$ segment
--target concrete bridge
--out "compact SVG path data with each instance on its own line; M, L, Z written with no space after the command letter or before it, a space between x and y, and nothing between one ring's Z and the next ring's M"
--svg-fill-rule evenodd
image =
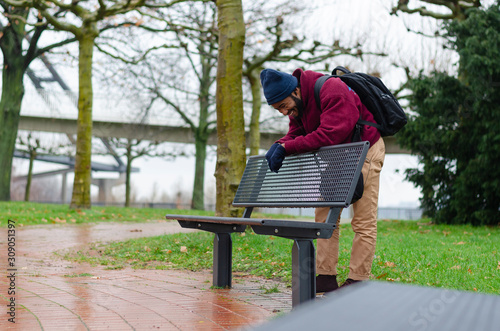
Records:
M186 127L180 127L149 124L138 124L119 122L100 121L93 121L93 136L100 138L111 138L109 137L159 141L179 143L194 143L194 138L190 129ZM51 118L47 117L27 116L21 116L19 130L48 132L63 133L61 134L75 135L77 131L77 124L75 119ZM284 132L261 132L261 148L266 149L285 134ZM403 149L397 145L395 137L385 137L386 151L387 154L411 154L408 150ZM208 143L215 146L217 141L216 133L210 136ZM248 132L246 134L248 138Z

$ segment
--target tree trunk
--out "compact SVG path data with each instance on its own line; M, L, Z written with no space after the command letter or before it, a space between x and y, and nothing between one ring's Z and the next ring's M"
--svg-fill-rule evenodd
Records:
M30 191L32 180L33 166L36 155L36 151L32 150L28 153L30 154L29 166L27 178L27 181L25 189L25 194L24 201L28 202L30 198Z
M217 0L218 13L219 45L217 76L216 106L217 110L217 131L218 141L216 171L216 191L217 195L216 206L216 216L240 216L241 210L232 206L232 202L242 176L245 165L245 144L242 87L243 50L245 39L245 29L243 17L241 0Z
M195 174L191 204L191 208L195 210L204 210L204 187L206 152L208 138L209 134L208 125L208 116L210 104L209 96L211 84L211 75L210 77L211 66L208 59L204 56L202 56L202 76L200 81L199 98L200 116L198 126L194 133L195 137ZM199 49L201 54L204 54L204 49L202 44Z
M249 132L249 141L250 155L258 155L260 147L260 113L262 104L260 82L260 77L259 73L257 69L254 69L247 77L249 80L251 86L252 96L252 111Z
M206 157L207 137L202 137L200 133L197 132L195 135L195 148L196 152L195 157L195 174L193 190L191 205L191 208L195 210L204 210L204 185L205 163Z
M0 109L2 116L0 116L0 201L10 201L10 190L12 163L20 117L21 105L24 94L23 76L25 71L24 68L24 60L19 53L17 60L13 55L6 55L4 50L4 64L2 89L2 93L0 103ZM7 56L11 62L6 62Z
M79 39L79 89L77 133L75 169L75 174L72 197L70 208L91 208L91 203L90 189L91 181L91 169L92 113L93 92L92 87L92 61L94 44L97 33L97 29L94 22L89 28L89 33L83 32Z
M2 201L10 201L10 190L12 163L18 129L22 101L24 94L23 78L26 68L26 60L22 53L22 50L19 44L19 40L23 38L25 25L22 20L18 20L19 24L11 24L3 29L0 44L3 55L2 90L0 105L0 199ZM21 16L27 15L27 12L15 13Z
M126 184L125 201L125 207L130 207L130 194L131 188L130 183L131 175L132 163L133 159L132 154L132 142L128 141L126 157L127 161L126 170L126 179L125 186Z

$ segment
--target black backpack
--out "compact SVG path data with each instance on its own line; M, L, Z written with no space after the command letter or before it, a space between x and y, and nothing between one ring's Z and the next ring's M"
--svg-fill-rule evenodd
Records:
M352 139L359 142L360 138L361 125L369 125L377 128L380 132L382 136L391 136L398 132L407 122L407 118L404 111L396 99L379 78L363 73L352 73L343 67L339 66L332 71L332 75L326 75L319 78L316 82L314 88L314 94L317 106L321 109L319 94L322 86L329 78L338 77L358 94L361 101L373 115L376 123L370 122L362 119L361 116L356 125L355 135L360 135ZM335 74L338 69L345 73L339 76Z

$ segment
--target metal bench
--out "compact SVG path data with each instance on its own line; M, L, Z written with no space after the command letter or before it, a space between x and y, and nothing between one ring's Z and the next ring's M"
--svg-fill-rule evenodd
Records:
M315 278L316 273L314 239L321 238L330 238L336 226L336 222L343 208L350 205L369 146L369 142L359 142L342 145L324 147L314 152L294 155L286 157L278 173L271 172L263 155L250 157L248 161L232 205L245 208L243 218L229 217L212 217L177 215L166 215L167 219L177 220L182 227L198 229L215 233L213 253L213 285L219 287L231 287L232 279L232 242L230 234L234 232L244 232L247 226L251 226L256 234L277 236L294 240L292 251L292 307L315 298L316 287ZM286 208L293 207L304 208L331 207L325 223L289 220L263 219L250 218L252 212L255 207L263 208L270 207Z

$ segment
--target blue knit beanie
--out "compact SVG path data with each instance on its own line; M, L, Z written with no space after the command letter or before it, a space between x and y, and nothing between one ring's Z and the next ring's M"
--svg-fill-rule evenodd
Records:
M286 98L295 90L298 85L298 81L297 78L289 74L278 71L271 69L264 69L260 75L261 82L265 96L269 105L279 102Z

